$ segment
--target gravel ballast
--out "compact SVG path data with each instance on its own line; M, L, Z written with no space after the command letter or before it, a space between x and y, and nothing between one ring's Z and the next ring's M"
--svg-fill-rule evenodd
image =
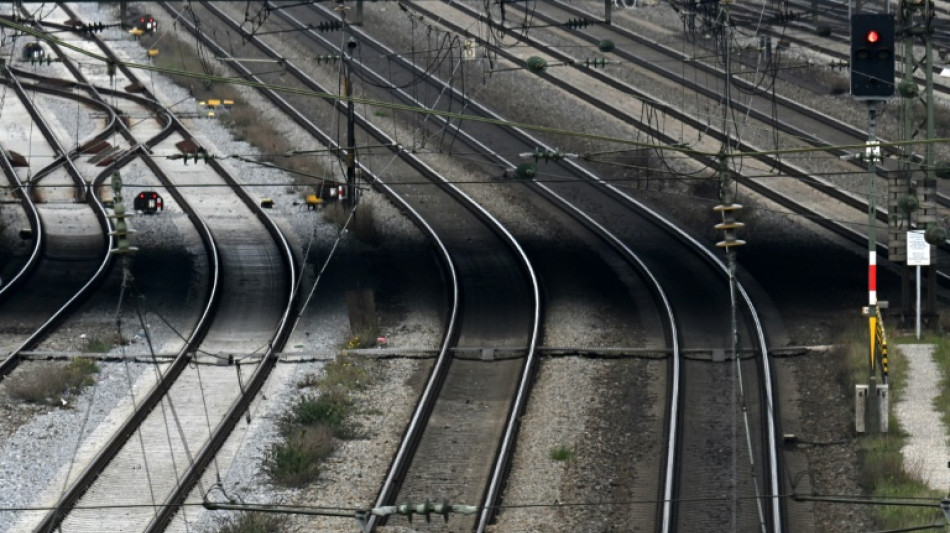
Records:
M271 376L262 396L251 405L250 422L241 422L230 442L232 461L220 467L223 491L248 503L279 503L366 509L371 503L416 397L414 392L428 369L425 358L401 357L379 360L373 366L378 381L358 396L359 424L365 431L364 438L343 442L318 483L301 490L280 489L268 483L260 468L267 448L278 440L277 421L301 391L295 385L304 375L320 372L322 358L333 357L350 333L342 293L320 291L304 314L287 345L290 354ZM607 447L619 442L632 448L649 444L637 441L637 435L612 435L610 431L624 414L608 402L617 398L600 394L613 368L610 363L571 356L543 359L524 420L505 500L511 507L503 510L493 531L628 531L593 508L579 513L558 504L592 501L614 483L622 483L637 473L624 469L612 481L607 478L618 463ZM124 410L132 383L142 388L152 377L143 363L102 363L96 382L65 409L40 408L11 401L1 390L0 505L13 507L32 504L39 490L70 468L75 448ZM801 391L801 417L814 441L848 441L852 436L848 411L851 399L827 379L837 368L818 353L791 362L781 375ZM276 185L251 189L254 196L274 198L276 207L271 213L288 232L301 255L310 244L327 251L338 235L336 226L317 220L299 204L299 195L291 178L261 167L229 162L243 181ZM393 348L432 349L439 345L442 323L439 310L406 304L398 310L380 309L384 332ZM813 448L808 453L809 467L817 473L814 485L826 493L857 494L854 445L846 443ZM830 532L868 530L871 525L863 508L840 506L817 507L816 530ZM88 308L46 342L49 349L73 350L80 345L85 323L112 323L113 307ZM193 120L192 124L219 154L247 154L256 150L245 143L234 142L229 133L212 120ZM363 201L377 202L377 217L396 237L418 245L422 237L389 203L369 193ZM312 518L296 516L291 525L303 531L355 530L355 521L348 518ZM655 389L637 380L660 376L659 363L643 363L643 377L625 382L643 385L635 400L653 409L661 401ZM546 345L563 345L564 339L591 339L590 330L571 331L571 316L563 316L545 340ZM153 76L151 82L166 102L193 102L186 91ZM207 513L191 510L187 514L189 524L200 531L213 531L215 521L229 513ZM112 17L111 7L76 5L86 18L97 20ZM134 221L141 228L139 246L149 246L149 225L164 223L159 217ZM574 449L574 460L562 462L551 460L550 449L564 445ZM144 51L137 42L122 42L129 56L141 61ZM362 245L350 236L343 236L344 248L357 258ZM16 514L0 513L0 530L12 531ZM158 346L172 346L176 337L168 330L154 339ZM305 275L311 282L322 263L314 261ZM667 10L656 16L661 22L676 23ZM827 328L808 341L827 342ZM129 347L130 353L147 353L140 342ZM267 105L247 92L247 101L262 107ZM925 416L916 403L907 412ZM408 531L412 528L393 525L390 531ZM286 126L285 134L294 139L293 127ZM505 209L500 200L491 209ZM167 234L153 230L151 238ZM514 216L527 220L519 209Z

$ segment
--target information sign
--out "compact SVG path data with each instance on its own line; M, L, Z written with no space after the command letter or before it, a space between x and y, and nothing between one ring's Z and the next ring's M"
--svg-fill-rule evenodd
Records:
M907 266L926 266L931 264L930 251L931 245L925 241L923 230L907 231Z

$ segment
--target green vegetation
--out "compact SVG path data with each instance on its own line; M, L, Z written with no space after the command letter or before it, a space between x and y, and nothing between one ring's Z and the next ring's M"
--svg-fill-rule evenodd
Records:
M569 446L565 445L558 445L550 450L549 455L550 459L554 461L561 462L568 461L574 458L575 453L573 448Z
M928 499L934 502L939 501L944 494L928 487L923 481L918 465L908 464L904 461L901 451L906 442L907 436L895 416L893 406L906 392L905 359L899 351L893 348L888 351L889 361L889 381L891 411L889 415L889 434L858 436L859 453L861 460L858 483L864 492L875 499L884 500ZM883 506L873 506L873 515L877 526L882 529L895 529L930 524L942 519L942 513L933 507ZM847 371L843 373L848 381L848 390L853 391L854 383L866 383L868 376L867 331L860 329L850 334L850 342L845 342L840 358ZM909 342L909 339L889 339L890 345Z
M317 385L321 387L346 391L359 391L364 390L373 383L372 377L366 368L366 359L356 355L348 354L340 354L334 361L327 363L324 367L324 373Z
M942 414L942 420L946 428L950 429L950 340L942 336L933 335L921 340L935 345L934 358L940 372L940 379L939 394L934 401L935 409Z
M218 520L214 533L265 533L284 532L289 530L289 519L288 515L270 513L254 512L241 512L236 514L227 516Z
M93 375L100 370L93 359L79 357L73 359L66 363L55 363L39 366L19 372L9 379L8 392L12 398L29 403L33 403L54 406L63 406L68 405L69 397L79 393L84 387L92 385L95 381Z
M83 353L107 353L115 346L122 343L122 339L118 338L114 334L112 339L105 339L97 337L90 337L86 338L81 349Z
M283 442L274 445L268 450L264 464L265 470L276 483L290 487L299 487L304 486L319 478L321 462L331 455L335 448L335 444L331 430L325 426L297 426L287 427L282 430L284 438Z
M315 388L320 390L320 394L303 394L279 422L283 441L268 450L265 460L265 469L273 481L284 486L299 487L315 481L320 475L320 466L335 450L337 441L355 438L356 430L350 420L356 408L350 393L365 389L371 384L371 376L365 366L366 360L352 355L341 354L336 360L326 364L322 375L308 375L298 383L298 388Z
M308 395L301 398L292 408L285 422L294 427L325 427L330 430L331 434L336 437L345 438L351 433L348 429L346 423L353 407L353 401L346 392L338 389L329 389L318 396Z

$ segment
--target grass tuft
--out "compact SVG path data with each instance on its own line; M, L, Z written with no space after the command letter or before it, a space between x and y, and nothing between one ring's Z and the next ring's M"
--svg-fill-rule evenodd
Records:
M80 392L83 388L94 384L93 375L100 370L93 359L85 358L75 358L65 364L57 363L34 368L14 375L10 380L8 390L12 398L29 403L33 403L54 406L64 406L68 405L70 397Z
M333 431L325 425L316 425L312 426L299 426L289 429L289 434L285 432L285 438L283 442L272 445L268 451L264 461L264 468L273 481L281 485L291 487L299 487L304 486L318 479L321 471L320 466L323 461L332 454L335 449L335 443L333 439Z
M549 455L550 459L554 461L561 462L569 461L574 458L575 452L572 447L565 445L558 445L550 450Z
M353 355L341 354L335 361L325 364L323 374L308 374L297 384L299 388L314 388L322 391L319 395L305 394L294 403L282 419L279 426L284 440L269 449L264 461L265 469L274 482L288 487L300 487L319 479L321 464L336 450L336 441L355 438L356 430L350 420L356 408L350 392L365 389L371 382L371 376L365 367L366 359Z
M256 512L242 512L228 516L218 519L216 524L215 533L265 533L284 532L289 530L289 517L285 515L270 513Z
M308 374L297 383L298 388L305 388L334 389L348 392L364 390L371 385L374 379L372 375L367 369L367 359L357 354L340 353L336 359L324 365L322 374Z
M349 434L346 425L346 421L353 409L353 402L345 392L337 389L331 389L318 396L308 395L301 398L291 409L290 413L285 419L285 424L291 427L320 425L328 428L334 436L341 438ZM287 433L293 433L294 429L289 429Z
M373 378L366 368L367 360L357 355L351 354L340 354L334 361L327 363L324 367L324 375L321 385L326 388L353 391L364 390L373 383Z

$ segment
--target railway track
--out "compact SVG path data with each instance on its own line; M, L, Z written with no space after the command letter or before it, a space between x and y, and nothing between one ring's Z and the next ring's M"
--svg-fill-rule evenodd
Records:
M32 231L35 236L31 257L2 290L3 306L1 312L4 317L3 323L17 331L30 332L27 336L15 335L0 366L0 377L6 376L19 362L18 352L32 346L70 310L74 308L104 279L112 260L107 252L110 241L104 237L108 225L104 208L89 193L88 184L45 119L37 110L27 90L10 67L5 67L6 80L16 93L22 106L30 115L41 131L50 152L55 156L53 161L33 174L26 183L16 175L16 171L5 156L5 165L18 186L32 216ZM39 206L32 199L40 185L51 185L62 192L59 198L54 197Z
M386 57L391 55L391 51L384 50L380 50L379 52L381 57ZM382 497L376 502L379 504L385 504L387 501L389 499L384 496L380 496ZM363 35L360 36L361 44L362 42L364 46L367 41L367 36ZM761 517L757 519L755 518L750 519L754 522L756 522L762 520L769 520ZM643 227L644 223L642 221L638 224L633 225L639 227ZM232 29L237 29L238 24L234 23L232 25ZM550 192L549 193L552 197L556 197L558 195ZM484 149L485 144L482 144L480 148ZM507 162L505 165L510 166L510 162ZM323 92L316 88L313 89L321 92ZM489 503L494 500L489 499L488 501ZM271 59L276 59L276 57L272 56ZM395 476L389 476L392 477L397 477L398 479L398 474ZM374 56L377 51L375 49L374 51ZM421 495L416 497L418 498L417 499L422 497ZM368 70L364 75L364 76L368 74ZM722 279L718 280L721 284L722 280ZM721 277L722 272L718 273ZM246 74L242 74L246 77L248 75ZM326 46L325 42L322 46ZM374 43L374 46L378 46L378 45ZM480 527L484 527L484 526L480 524ZM667 238L668 241L668 235L665 235ZM481 522L484 523L488 523L485 521ZM205 18L203 18L203 20L208 20ZM362 66L362 68L367 68L364 66ZM292 69L293 71L293 67L289 67ZM755 515L754 511L752 514ZM720 267L722 266L720 262ZM700 378L695 378L698 379L702 379ZM674 485L670 485L671 487ZM418 104L418 102L415 103ZM491 496L488 497L491 498ZM397 501L399 501L398 498ZM378 79L377 82L379 81ZM763 341L764 343L764 338ZM757 364L759 363L754 363ZM671 456L673 455L672 453Z
M443 346L390 471L381 491L392 499L407 475L439 481L432 489L453 500L472 501L479 499L487 480L497 476L491 457L508 454L503 449L512 443L512 427L526 400L526 392L536 365L535 350L540 324L540 295L532 265L513 236L483 208L471 201L462 191L409 152L396 149L396 154L407 169L387 169L390 178L371 173L370 167L363 167L364 175L373 176L371 181L420 214L433 235L438 235L438 248L446 250L459 286L449 291L459 297L445 336ZM265 91L265 95L325 144L336 150L342 148L330 137L311 125L314 114L307 118L276 93ZM380 145L396 146L395 142L379 129L357 116L356 123ZM291 65L287 66L301 84L317 93L328 91ZM239 61L228 61L246 79L264 82L269 78L255 74ZM217 54L230 54L203 33L198 37ZM419 187L417 176L422 176L437 187ZM440 430L432 431L429 419L440 419ZM228 20L212 6L203 5L218 17ZM495 353L515 353L517 357L494 357ZM259 54L267 49L258 44L259 50L241 52ZM454 472L450 479L445 478L445 471ZM232 28L239 26L235 21L228 21ZM166 10L176 13L168 4ZM195 28L183 22L192 32Z
M577 182L585 180L595 183L581 183L559 184L551 186L541 183L526 183L525 187L531 189L535 194L542 195L554 202L567 206L573 203L585 204L582 209L576 206L568 207L575 210L574 216L585 221L590 228L602 226L601 238L611 241L615 250L627 248L626 256L631 263L636 263L632 248L641 247L650 251L650 255L656 258L663 257L663 248L670 240L670 230L674 234L676 240L690 241L688 237L674 229L668 228L646 237L634 233L629 230L617 229L624 226L640 229L652 225L665 225L656 221L655 214L650 214L649 209L642 206L636 208L644 219L633 220L631 215L621 212L638 203L622 191L614 189L607 183L596 183L596 175L588 174ZM690 381L681 389L689 392L689 405L715 405L719 398L704 396L691 396L699 390L710 385L717 387L736 383L739 378L731 374L724 364L720 368L708 361L689 361L685 366L689 367L685 373ZM688 285L680 288L671 303L666 307L680 305L690 297L708 292L717 294L710 298L711 306L719 308L727 304L722 301L723 265L713 256L704 257L700 254L695 266L708 261L713 265L712 273L706 278L697 279L696 286ZM753 313L743 320L744 338L757 339L759 340L743 347L744 352L755 352L755 357L737 362L732 367L732 373L741 370L746 376L761 373L769 374L760 365L762 361L767 359L767 352L758 320ZM712 333L716 328L710 323L703 324L702 320L695 318L699 311L693 308L689 313L686 327L669 326L669 329L675 331L686 331L684 343L692 347L704 347L726 344L725 340ZM483 349L485 345L480 345L479 339L484 338L483 325L478 325L475 329L481 333L462 336L451 332L462 326L456 326L456 312L452 311L450 326L442 352L451 353L453 347L464 350ZM742 509L741 527L753 529L758 527L781 524L780 511L771 510L767 514L764 510ZM763 459L764 464L769 462L769 452L765 449L774 444L766 444L776 433L774 426L770 429L765 429L755 438L756 442L748 457L743 455L741 451L734 455L731 460ZM701 483L694 486L680 482L668 484L670 494L676 493L680 498L689 499L695 497L701 498L709 495L702 492ZM374 177L374 186L393 192L398 189L407 196L412 197L416 200L424 194L421 190L408 183L394 186L385 182L379 177ZM756 398L752 411L768 417L769 406L774 405L765 390L753 390L746 393L748 398ZM756 489L751 487L758 481L754 479L734 480L731 489L745 496L751 495L752 500L761 497ZM698 511L689 508L689 504L680 504L683 506L656 513L664 516L659 522L667 523L673 519L669 517L690 516ZM711 469L703 474L711 480L722 478L723 472L735 471L735 462L729 464L729 457L723 457L720 466L730 464L719 470ZM708 413L693 410L684 414L683 427L694 425L700 420L706 420ZM437 245L445 250L443 257L446 264L454 264L456 256L446 250L450 249L458 250L451 245L464 247L465 243L455 243ZM390 484L394 487L403 484L404 471L410 466L395 467L390 476L394 481ZM523 371L514 378L519 384L519 396L527 389L523 388L530 382L530 370ZM522 132L521 147L537 147L544 146L542 142ZM564 173L583 176L586 171L576 165L562 164ZM489 488L485 500L489 506L500 497L497 488ZM380 498L378 503L393 502L398 491L396 487L382 492L388 492L390 496ZM515 165L512 161L501 158L491 163L511 170ZM689 453L704 449L705 443L701 444L698 442L682 444L685 449L694 451ZM661 277L666 284L677 284L679 277L670 272ZM718 428L718 437L727 440L731 438L735 439L735 435L730 436L723 428ZM494 472L499 473L505 470L504 464L507 458L495 463ZM479 524L491 522L495 518L486 512L479 519ZM736 405L720 405L721 411L735 413L737 409ZM459 292L466 296L471 294L473 286L482 286L478 282L463 289ZM715 514L726 515L730 510L727 504L716 509ZM415 211L410 201L397 200L405 209ZM517 408L509 408L508 421L516 420ZM423 221L420 213L418 223L435 233L429 223ZM774 474L767 474L761 477L774 483L778 476ZM435 381L427 390L426 395L433 394L438 385ZM654 259L654 268L661 268L667 262ZM482 147L493 142L501 144L509 141L499 141L493 136L493 140L486 140ZM690 469L703 471L707 465L691 465ZM444 86L436 90L436 94L445 94L449 90ZM720 524L729 517L713 518L715 524ZM675 473L671 471L666 474L667 479L677 479ZM649 271L650 267L645 265L651 261L645 260L641 269ZM419 427L423 424L421 417L412 423ZM671 444L670 457L675 457L673 449L679 445ZM465 340L460 347L452 344L460 339ZM470 311L466 311L461 321L470 317ZM604 208L612 202L620 207ZM421 407L424 403L420 405L419 412L434 408ZM665 463L669 465L675 464L676 460L670 459ZM366 175L372 175L369 168L363 168ZM562 198L584 199L568 202ZM693 242L696 249L702 249L701 244ZM688 524L679 524L684 530L688 530ZM502 443L499 448L503 449L511 444ZM413 444L404 444L404 449L408 450ZM670 428L678 428L679 424L671 423ZM280 97L273 95L274 101L281 101ZM713 290L708 287L718 285L718 290ZM671 497L662 497L666 501L670 501ZM300 118L301 123L307 122L305 118ZM598 193L602 198L593 199ZM249 70L244 76L252 76ZM751 304L747 300L746 304L751 309ZM676 339L677 335L673 333L671 338ZM444 369L439 369L433 374L437 374ZM368 36L363 36L362 40L368 40ZM631 241L638 246L630 246ZM443 125L442 129L452 126ZM440 365L449 365L441 361ZM394 144L390 138L387 142ZM222 48L218 51L226 53ZM419 105L418 101L411 105ZM762 426L767 427L768 421ZM327 140L328 145L333 140ZM678 361L678 356L672 359ZM671 394L677 397L677 392ZM616 235L610 231L617 231ZM698 322L689 322L694 319ZM160 524L154 527L161 528ZM451 187L444 185L446 189ZM414 432L410 428L409 433ZM504 455L504 451L498 455ZM690 490L696 490L691 494Z
M115 502L129 497L129 485L138 483L141 488L132 498L150 493L154 508L142 508L145 512L114 519L125 529L165 528L164 516L177 509L176 505L160 506L164 499L183 499L264 381L287 334L287 319L293 304L294 261L288 245L274 224L220 166L212 163L221 181L238 191L248 215L237 229L219 220L205 225L212 277L204 314L175 360L121 428L76 477L50 513L35 526L40 532L64 527L70 530L100 530L103 513L70 512L76 504L84 506L96 501ZM244 345L261 346L261 360L246 384L232 369L205 371L204 380L214 380L215 394L204 402L201 373L196 364L196 351L216 357L246 357ZM128 127L121 132L135 148L151 142L172 152L175 141L192 138L176 119L171 132L167 129L145 142L136 142ZM168 450L157 462L153 454L151 471L146 467L138 479L129 479L122 467L130 462L149 463L137 446ZM144 162L160 177L182 207L189 204L177 191L175 179L169 179L169 163L158 162L143 154ZM163 417L172 412L179 432L173 439ZM117 58L99 41L100 50L117 62ZM20 521L27 524L36 518L36 513ZM210 419L221 420L212 431ZM189 419L204 420L205 424L192 423ZM252 287L247 282L248 278L258 280ZM134 81L130 71L122 74ZM177 179L184 179L176 168ZM257 216L259 223L249 225ZM218 285L218 277L226 281Z
M800 166L786 162L777 154L768 153L772 148L763 148L741 139L732 141L741 152L767 152L751 156L770 169L795 179L791 187L779 185L781 180L737 177L746 186L757 193L813 220L857 244L866 243L867 199L850 191L860 191L867 174L866 165L849 164L839 160L847 156L847 149L831 149L825 168L838 168L837 172L853 172L857 179L831 181ZM867 137L859 129L779 95L760 94L752 83L735 77L736 83L744 95L731 103L734 109L759 120L768 127L778 129L793 139L793 145L780 148L810 147L849 146L857 149ZM721 86L707 85L709 78L719 82L724 78L722 69L691 59L683 53L657 43L618 25L584 29L572 31L592 46L596 46L606 35L619 46L612 53L628 63L673 81L675 85L711 98L706 107L720 105ZM582 70L583 74L625 94L634 94L646 102L658 102L662 112L722 142L732 138L720 129L666 104L655 95L638 90L628 82L594 69L585 68L582 61L529 36L523 36L519 39L555 59ZM579 87L570 77L540 74L548 81L564 88L581 99L648 132L664 144L675 144L683 141L655 128L613 101L601 98ZM839 220L840 214L813 210L804 204L810 195L798 187L802 183L823 195L856 209L849 222ZM591 17L588 13L574 5L553 1L532 15L540 21L555 28L570 17ZM898 149L885 150L891 157L879 165L878 174L882 178L896 172ZM886 224L890 222L886 206L877 205L877 221ZM522 63L524 59L508 51L500 55L515 63ZM422 5L416 5L419 11L439 20L441 16ZM459 33L467 31L459 24L443 20L447 27ZM939 256L949 260L950 245L939 246ZM938 271L938 278L944 286L950 279L946 272ZM481 14L469 8L469 17L484 19ZM681 71L665 66L670 64L683 64ZM941 194L937 197L941 205L950 204ZM879 241L878 250L887 253L887 246ZM717 163L711 158L706 158L704 163L711 166ZM887 190L887 183L882 181L877 190ZM887 234L882 227L878 235ZM693 80L708 80L704 84Z
M745 28L756 28L763 34L781 39L785 44L792 45L818 53L834 61L848 65L850 50L850 29L848 4L830 4L820 9L818 20L811 18L813 11L811 4L790 2L785 4L784 11L774 11L765 15L738 5L736 22ZM935 2L935 16L934 51L945 50L950 42L950 35L940 24L950 12ZM950 94L950 87L935 79L934 93L945 97ZM902 41L898 36L897 47L897 55L898 65L902 62ZM822 36L818 35L817 30L820 25L830 29L830 35ZM919 75L914 77L919 84L924 82L924 77ZM943 67L935 66L935 73L938 77ZM882 8L877 7L866 12L883 12Z

